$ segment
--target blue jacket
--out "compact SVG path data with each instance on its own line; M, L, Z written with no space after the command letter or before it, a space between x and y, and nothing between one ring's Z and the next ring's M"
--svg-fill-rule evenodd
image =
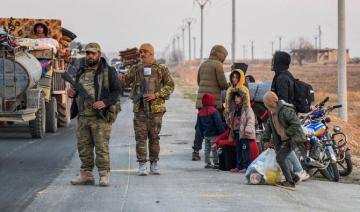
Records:
M212 106L210 107L205 107L200 110L197 117L196 127L195 125L196 132L195 139L199 139L201 137L219 136L220 135L225 131L221 117L220 113L213 107Z

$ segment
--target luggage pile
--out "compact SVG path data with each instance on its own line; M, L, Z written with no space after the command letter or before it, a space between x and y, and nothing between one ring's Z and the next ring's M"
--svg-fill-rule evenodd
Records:
M130 48L132 49L127 49L119 52L119 56L121 57L121 61L123 62L124 66L131 66L137 64L140 60L140 54L138 48Z

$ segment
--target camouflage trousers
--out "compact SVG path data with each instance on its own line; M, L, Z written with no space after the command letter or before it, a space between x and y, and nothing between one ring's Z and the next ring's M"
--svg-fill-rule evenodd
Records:
M78 144L77 142L78 151L81 162L81 169L88 171L92 171L94 167L94 148L95 150L95 163L99 171L106 170L110 170L109 144L109 142L111 131L111 123L106 122L102 119L95 117L90 117L80 116L78 120L77 136Z
M161 130L163 113L150 113L148 121L144 112L142 111L134 113L134 127L136 144L137 162L147 162L147 149L149 149L149 161L158 161L159 159L160 145L159 141L161 140L159 135ZM147 143L147 138L148 140L148 146Z

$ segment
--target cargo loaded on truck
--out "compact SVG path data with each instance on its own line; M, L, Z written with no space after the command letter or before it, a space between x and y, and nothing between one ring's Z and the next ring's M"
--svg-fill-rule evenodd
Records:
M0 122L10 122L29 121L31 137L36 138L42 138L46 132L56 132L59 127L68 127L70 124L70 109L71 101L66 92L69 86L62 78L61 75L66 70L69 63L70 53L70 42L77 36L67 29L61 27L61 21L48 19L24 19L0 18Z

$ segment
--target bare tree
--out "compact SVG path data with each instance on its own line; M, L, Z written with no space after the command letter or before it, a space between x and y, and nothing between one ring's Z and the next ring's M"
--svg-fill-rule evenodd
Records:
M303 65L303 61L307 61L316 60L317 54L316 56L316 51L314 48L314 47L311 42L302 37L299 38L290 42L290 47L293 59L295 59L301 67Z

